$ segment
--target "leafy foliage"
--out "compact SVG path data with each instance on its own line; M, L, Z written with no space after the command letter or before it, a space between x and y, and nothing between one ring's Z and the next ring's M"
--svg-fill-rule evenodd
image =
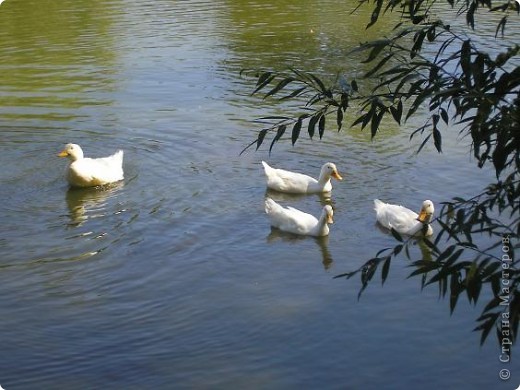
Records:
M450 25L435 17L434 7L448 6L464 16L469 31L474 30L482 10L499 15L494 36L499 39L504 37L509 19L515 17L517 24L520 7L513 1L470 0L359 0L359 6L369 4L374 8L366 28L372 27L385 13L399 13L400 19L390 36L362 44L351 52L365 54L364 63L371 65L363 78L376 86L367 91L358 85L359 80L340 78L331 83L324 82L315 74L294 69L285 72L265 71L244 71L245 75L257 77L257 84L253 94L262 94L264 98L298 99L306 101L301 114L294 116L272 116L259 119L267 125L244 150L256 145L257 150L269 134L274 134L269 149L282 140L286 130L290 128L291 142L295 144L305 128L311 140L317 132L321 139L327 127L342 128L346 112L350 107L361 113L351 125L369 129L372 137L377 136L382 119L386 117L400 125L419 112L425 123L411 133L410 139L420 133L424 138L418 151L430 142L438 152L442 152L442 130L457 125L461 134L470 137L472 152L479 168L492 163L497 180L472 199L455 198L445 204L437 221L441 228L434 241L424 240L429 249L429 256L417 260L409 249L410 242L393 232L399 244L381 251L358 270L340 275L349 278L359 273L362 284L360 296L381 266L383 284L387 278L392 258L403 254L412 261L413 270L410 276L422 276L422 287L436 283L443 298L450 291L450 310L454 310L461 294L465 292L469 301L476 305L484 286L489 287L493 296L477 320L482 343L494 327L500 343L507 337L514 341L517 337L520 307L520 274L515 253L520 235L520 90L519 44L510 45L497 55L493 55L478 46L467 32L456 32ZM483 234L493 239L493 245L481 249L478 243ZM510 335L504 333L504 326L510 326ZM503 316L506 311L508 316L507 323ZM507 282L508 292L502 289ZM503 302L507 294L507 306Z
M264 94L265 99L283 91L286 93L278 99L285 100L301 97L308 97L305 107L305 111L296 118L289 116L272 116L257 118L257 122L269 124L267 128L260 131L256 140L245 147L242 153L254 145L259 149L263 142L268 132L275 132L268 151L271 152L274 144L282 139L287 127L291 127L291 141L293 146L299 138L305 121L309 137L313 139L317 128L320 140L324 135L327 116L333 111L337 114L337 120L338 130L342 129L343 113L348 107L349 98L346 94L337 102L334 90L326 87L324 83L314 74L297 70L292 68L288 74L275 73L268 71L263 72L242 70L242 74L253 75L258 79L256 87L253 94L258 93L264 89L269 88ZM294 88L288 92L286 90L290 85ZM353 85L357 88L355 81Z

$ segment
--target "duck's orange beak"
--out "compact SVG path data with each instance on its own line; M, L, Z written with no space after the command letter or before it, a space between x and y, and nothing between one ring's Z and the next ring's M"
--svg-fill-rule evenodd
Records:
M342 180L342 177L337 170L334 170L331 175L333 177L338 180Z
M424 210L422 208L417 219L419 221L422 223L424 223L426 220L428 216L427 212Z
M68 155L68 153L64 150L62 151L56 156L61 157L67 157Z

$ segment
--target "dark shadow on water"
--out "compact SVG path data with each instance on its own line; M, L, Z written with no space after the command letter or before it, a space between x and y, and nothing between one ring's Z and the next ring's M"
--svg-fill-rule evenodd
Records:
M305 240L314 240L320 249L321 253L321 259L324 269L328 270L333 263L333 259L328 247L329 240L329 236L321 237L314 237L297 235L292 233L285 232L277 228L271 227L271 233L266 237L267 243L272 243L277 241L281 241L293 244Z

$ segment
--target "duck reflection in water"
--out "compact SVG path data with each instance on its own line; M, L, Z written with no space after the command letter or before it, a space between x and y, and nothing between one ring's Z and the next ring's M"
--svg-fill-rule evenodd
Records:
M107 209L107 201L111 198L117 195L124 185L124 182L119 182L101 186L86 188L80 188L70 187L66 193L66 201L71 221L68 226L74 227L82 226L88 219L106 216Z
M273 243L280 240L287 243L296 243L302 240L311 240L315 241L319 248L321 253L322 259L322 263L325 270L328 270L331 266L333 262L333 259L328 247L329 240L328 236L321 237L317 237L303 236L285 232L272 226L269 234L266 238L268 243Z
M297 194L285 193L269 189L266 189L264 198L268 197L278 202L280 201L289 203L293 202L296 203L300 200L304 199L309 198L309 194ZM320 203L322 206L329 205L333 206L331 199L331 192L324 192L322 193L314 194L310 196L316 196L320 199Z

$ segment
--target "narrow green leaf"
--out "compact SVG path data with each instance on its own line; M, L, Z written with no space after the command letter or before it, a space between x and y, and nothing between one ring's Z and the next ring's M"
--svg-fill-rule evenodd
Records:
M343 112L342 107L338 107L337 112L337 121L338 131L340 131L342 127L343 117Z
M351 125L351 127L353 127L359 124L364 123L368 115L368 113L365 113L356 119Z
M495 328L497 319L500 315L500 313L496 312L498 313L492 313L491 318L490 318L482 324L475 328L474 331L481 330L482 332L481 334L480 345L483 345L488 335L493 328Z
M285 132L286 128L286 125L280 125L278 128L277 133L273 139L270 146L269 150L269 154L270 154L275 143L282 137Z
M450 283L450 313L452 314L456 306L458 299L459 296L462 290L462 289L459 282L459 274L454 272L451 276Z
M416 25L424 21L427 17L427 15L423 14L425 15L420 15L412 17L412 22L415 26Z
M460 248L452 255L448 258L445 264L446 267L451 267L459 258L464 251L464 249Z
M382 271L382 284L384 284L388 276L391 262L391 256L388 256L383 264Z
M393 236L397 241L402 242L404 241L400 233L399 233L393 228L390 230Z
M365 78L367 78L373 75L383 67L394 55L394 53L390 53L390 54L384 57L380 62L364 75Z
M429 134L423 141L418 149L416 153L418 154L423 148L430 138L431 136L431 134Z
M375 105L373 104L371 108L364 118L361 128L363 130L367 125L369 123L373 120L376 113Z
M321 113L317 113L310 118L308 125L308 133L311 139L312 139L315 133L315 127L321 116Z
M382 109L380 109L380 112L372 118L371 127L371 138L374 138L376 135L379 128L380 123L384 115L385 111Z
M325 130L326 118L325 120L325 115L322 115L319 120L318 126L319 130L319 138L322 139Z
M383 0L377 0L376 5L372 13L370 22L366 27L367 29L376 23L379 17L380 12L383 5Z
M291 99L302 94L307 90L307 86L306 86L299 88L294 90L294 91L287 95L280 98L281 101Z
M449 123L449 119L447 111L443 108L440 108L440 115L445 124L448 125Z
M417 54L417 53L421 51L423 42L426 35L426 31L422 30L420 30L415 34L414 39L414 44L412 47L410 51L410 58L413 59Z
M292 137L291 135L292 142L293 147L299 137L302 125L302 119L300 118L294 125L292 131Z
M495 38L497 38L500 30L503 38L504 36L504 34L505 26L507 22L507 16L504 16L500 21L497 26L495 34Z
M477 8L477 3L476 1L472 1L469 8L466 13L466 20L468 25L473 29L474 29L474 14Z
M253 91L252 95L256 94L258 92L271 82L274 78L275 80L276 75L274 75L270 72L265 72L265 73L261 75L257 83L257 88Z
M264 129L259 132L256 142L256 149L257 151L263 142L267 133L268 129Z
M294 81L294 78L289 77L283 79L272 89L266 94L264 98L266 98L270 96L275 94L289 84Z
M488 265L485 270L481 273L482 278L486 278L491 275L499 268L501 264L497 261Z
M446 259L453 253L456 248L456 245L451 245L443 251L437 258L436 261L440 263L441 262Z
M395 121L399 124L401 124L401 120L403 111L403 105L401 100L399 100L397 104L397 107L391 106L390 107L390 111Z
M465 40L461 46L460 57L460 62L463 73L466 86L471 87L471 40Z
M381 254L390 250L392 248L384 248L380 250L379 250L376 255L376 258L380 256Z
M264 121L268 121L277 120L281 121L285 120L289 120L292 118L285 116L268 116L264 117L261 117L256 120L260 122Z
M436 127L433 128L433 133L434 143L435 147L439 153L442 153L442 139L440 131Z
M393 78L394 79L385 80L385 83L389 83L392 84L394 80L395 81L400 80L396 88L395 89L395 93L399 93L404 86L409 84L411 81L416 80L420 77L419 74L418 74L414 72L415 68L406 68L408 74L404 77L400 74ZM409 90L407 94L408 95L413 95L415 87L410 86ZM422 83L422 80L417 80L421 83Z
M311 73L308 73L308 74L313 81L318 85L318 89L323 93L325 93L327 90L323 82L318 77Z
M368 58L363 61L360 62L364 63L368 63L374 60L388 45L392 43L392 41L388 39L384 39L382 40L381 40L370 42L370 46L372 46L372 50L370 52Z
M358 92L358 86L356 81L354 80L352 80L350 84L351 87L353 91Z
M257 81L256 86L263 84L266 80L270 78L272 74L272 72L264 72L259 76Z
M437 26L433 25L428 29L427 34L427 38L429 42L433 42L435 40L436 34L436 27Z
M396 256L401 252L404 246L404 244L400 244L396 246L395 246L393 250L393 255Z

